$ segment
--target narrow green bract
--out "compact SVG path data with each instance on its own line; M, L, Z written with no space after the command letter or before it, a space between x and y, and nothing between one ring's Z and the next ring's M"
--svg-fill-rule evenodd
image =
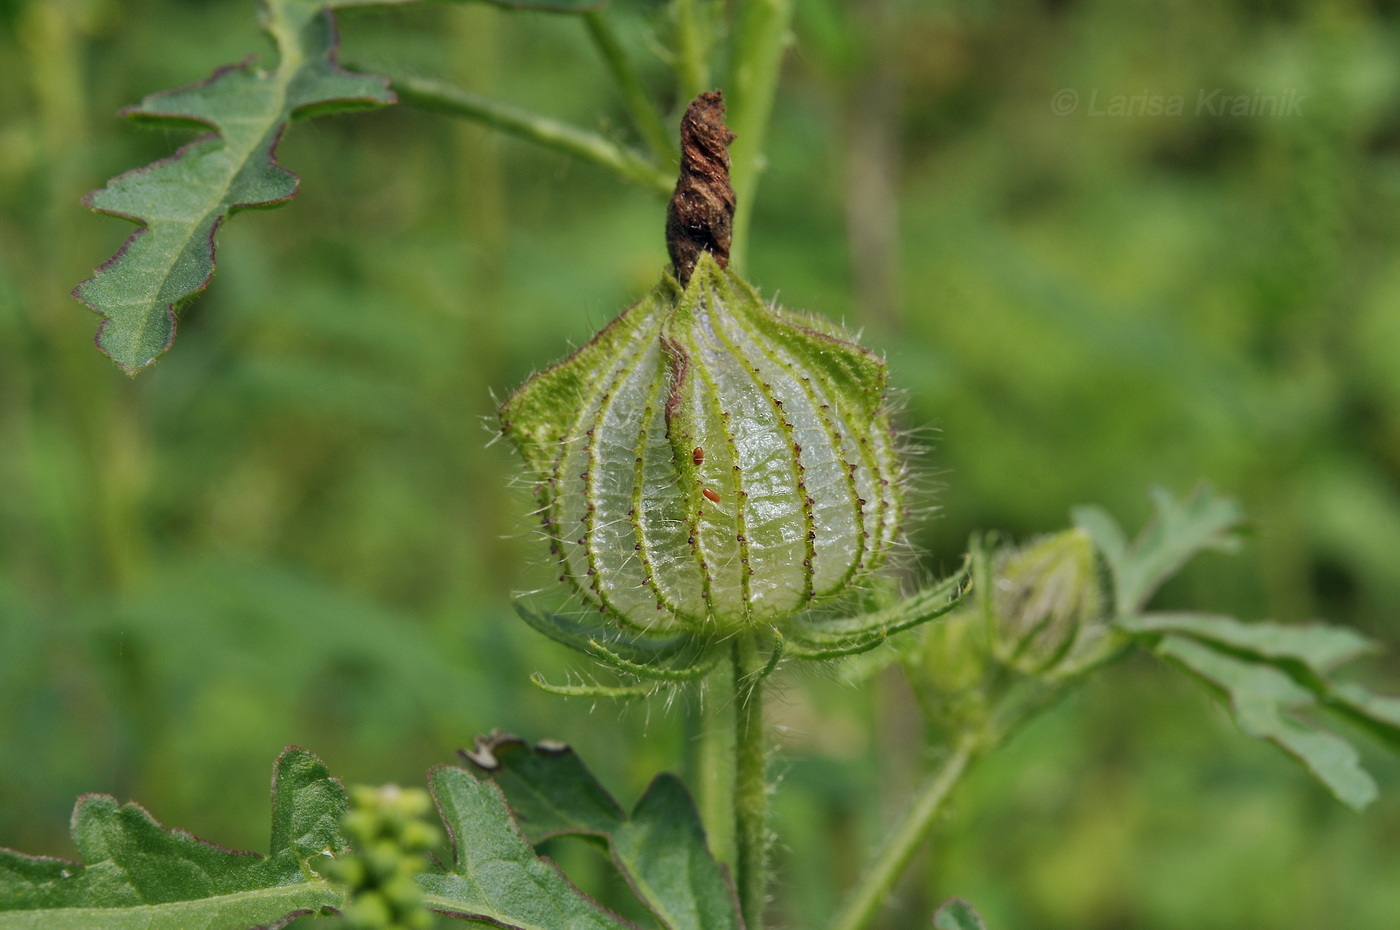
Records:
M563 579L592 607L644 631L727 631L752 624L775 624L817 602L837 596L881 565L900 530L903 473L883 399L887 372L883 362L829 322L781 310L764 302L753 288L705 254L684 290L669 275L574 355L528 381L501 408L502 429L518 447L535 478L543 523Z

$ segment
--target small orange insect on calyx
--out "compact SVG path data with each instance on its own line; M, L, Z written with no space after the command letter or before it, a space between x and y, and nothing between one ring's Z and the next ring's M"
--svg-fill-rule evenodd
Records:
M710 488L704 488L701 493L709 500L715 503L719 503L721 499L719 493Z
M692 452L692 460L697 467L704 463L705 454L702 447L696 446Z

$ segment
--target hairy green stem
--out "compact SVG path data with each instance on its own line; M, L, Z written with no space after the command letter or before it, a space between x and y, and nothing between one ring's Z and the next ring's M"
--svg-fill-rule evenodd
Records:
M674 176L644 157L597 134L476 95L441 81L417 77L396 77L391 80L391 86L402 102L477 121L505 133L569 155L610 170L660 197L669 198L674 188Z
M636 71L632 66L610 22L602 10L592 10L584 13L583 18L591 39L603 58L622 92L632 119L657 161L664 165L674 164L678 155L674 132L667 128L658 109L647 94Z
M680 86L682 100L689 101L710 88L706 43L702 38L700 25L697 19L697 0L674 0L674 14L676 26L675 68Z
M789 43L794 0L745 0L740 5L729 80L726 89L729 128L736 134L730 149L731 176L737 202L733 225L732 264L742 272L758 177L764 167L763 147L784 54Z
M753 637L741 636L736 638L733 646L735 737L734 815L737 852L737 886L741 912L748 930L761 930L767 883L767 808L766 747L763 720L762 693L764 660Z
M965 736L956 743L951 753L941 761L919 792L896 832L880 851L876 859L828 926L828 930L862 930L869 925L887 901L895 884L927 837L943 804L977 754L980 743L976 738Z
M731 662L721 662L711 672L707 680L699 712L695 767L699 807L709 846L715 857L737 869L733 795L735 718L732 712L734 697L734 672Z

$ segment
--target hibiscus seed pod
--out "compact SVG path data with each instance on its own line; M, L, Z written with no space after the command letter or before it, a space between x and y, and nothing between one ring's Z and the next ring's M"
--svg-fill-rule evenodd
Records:
M670 275L571 357L531 379L505 402L500 413L503 432L517 445L536 480L543 524L563 577L589 604L632 626L646 630L731 630L751 624L774 624L820 601L837 597L882 565L901 525L903 472L885 407L886 366L831 323L770 307L747 283L703 252L683 290Z
M502 405L500 422L535 477L542 521L561 574L587 604L630 626L647 631L725 632L756 624L776 624L814 604L840 595L880 566L900 530L904 473L886 415L884 363L830 322L772 307L727 267L734 206L722 96L716 92L698 96L681 121L681 174L667 213L667 243L674 271L567 360L529 380Z

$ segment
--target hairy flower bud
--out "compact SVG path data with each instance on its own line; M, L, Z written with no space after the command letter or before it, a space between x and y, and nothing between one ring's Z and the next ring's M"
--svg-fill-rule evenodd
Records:
M1027 674L1038 674L1056 665L1073 650L1084 626L1100 618L1104 607L1092 540L1083 529L1071 529L1018 548L1006 548L997 554L993 568L992 610L995 620L997 658Z
M499 412L503 431L519 449L536 481L542 523L564 580L590 605L633 627L648 631L727 631L755 624L775 624L813 604L842 594L881 565L901 529L903 476L884 402L886 371L883 362L830 322L782 310L764 302L753 288L704 251L684 288L668 273L646 298L627 310L574 355L531 379L508 399Z

